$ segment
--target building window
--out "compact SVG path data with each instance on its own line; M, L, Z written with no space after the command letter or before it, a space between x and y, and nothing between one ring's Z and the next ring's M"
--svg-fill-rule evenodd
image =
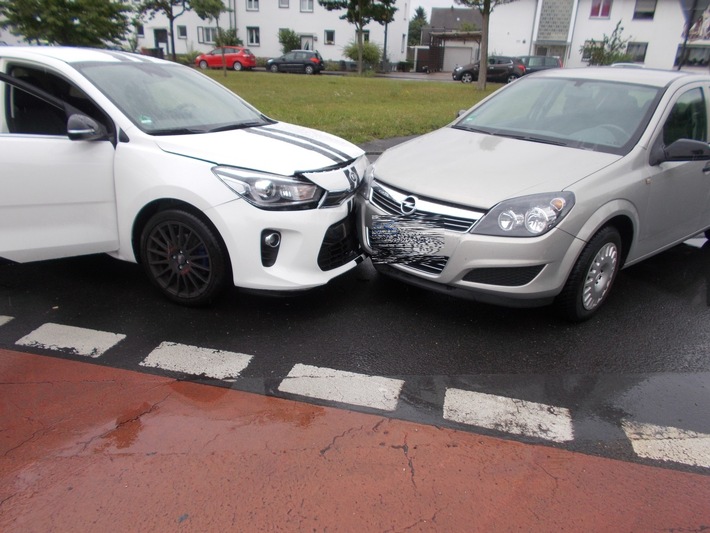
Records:
M635 62L644 63L645 59L648 43L638 42L628 42L626 53L631 57L631 61Z
M325 33L324 44L328 45L332 45L335 44L335 31L333 30L325 30Z
M366 43L370 41L370 31L368 30L363 30L362 33L363 38L363 42Z
M300 0L300 11L303 12L313 12L314 10L314 5L313 0Z
M187 27L183 25L179 25L178 27L177 25L177 30L178 38L181 39L187 39Z
M592 4L590 16L592 18L609 18L612 4L612 0L592 0Z
M258 11L259 9L259 0L247 0L246 5L247 12L248 11Z
M604 43L597 41L587 40L584 44L582 52L582 61L589 62L594 48L602 48ZM541 53L540 48L537 49L538 53Z
M260 32L258 27L247 27L247 42L249 46L260 46Z
M201 43L214 44L217 36L217 28L213 27L197 27L198 38L198 42Z
M140 37L144 37L144 28L143 24L136 24L135 27L136 35Z
M279 0L279 8L289 8L289 0Z
M653 20L655 13L656 5L658 0L636 0L636 3L634 11L633 19L648 20Z
M401 53L405 53L407 42L407 36L406 34L402 34L401 49Z

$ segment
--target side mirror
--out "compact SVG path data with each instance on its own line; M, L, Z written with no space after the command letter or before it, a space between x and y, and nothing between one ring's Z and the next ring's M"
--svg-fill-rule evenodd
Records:
M67 123L67 131L68 137L72 140L94 141L107 139L108 135L106 129L96 121L90 117L80 114L73 114L69 116Z
M649 162L651 166L655 166L663 162L668 161L680 162L685 161L703 161L710 160L710 144L702 141L687 139L680 139L664 147L660 141L655 144L651 151Z

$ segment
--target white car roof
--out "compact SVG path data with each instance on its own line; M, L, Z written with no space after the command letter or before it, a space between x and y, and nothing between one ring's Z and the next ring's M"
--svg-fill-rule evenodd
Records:
M0 51L0 57L9 57L39 60L49 58L67 63L90 62L123 62L127 61L140 62L157 62L161 60L152 57L126 52L102 49L85 48L77 47L49 46L4 46Z
M691 72L670 70L648 69L601 67L582 67L576 68L550 69L536 73L530 76L591 80L602 80L631 83L660 87L664 87L679 79L690 81L710 81L710 76Z

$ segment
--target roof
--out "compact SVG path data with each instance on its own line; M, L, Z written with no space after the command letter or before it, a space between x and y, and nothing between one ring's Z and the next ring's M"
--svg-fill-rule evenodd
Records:
M461 30L463 24L465 29L472 29L471 26L475 27L477 30L481 30L483 25L481 13L476 9L470 8L463 9L450 7L452 8L432 8L430 26L432 31L450 31Z
M639 84L658 87L664 87L673 82L680 79L686 79L690 81L702 81L706 83L710 82L710 76L706 74L699 74L687 71L683 71L652 69L620 68L606 67L590 67L551 69L534 74L537 77L546 77L580 79L587 79L591 80L598 79Z
M0 57L12 55L13 57L29 59L44 59L49 58L61 61L66 63L93 62L156 62L161 60L147 56L126 52L101 49L74 47L52 46L3 46L0 52Z

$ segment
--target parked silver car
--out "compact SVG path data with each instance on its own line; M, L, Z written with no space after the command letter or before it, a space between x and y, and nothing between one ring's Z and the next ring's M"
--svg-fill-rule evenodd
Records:
M587 68L547 70L504 87L443 128L386 151L367 172L360 194L359 229L363 244L379 271L410 283L456 295L466 295L480 301L523 307L554 303L563 316L575 321L590 318L607 298L619 269L642 260L710 228L710 148L708 142L708 103L710 99L710 76L644 69Z

